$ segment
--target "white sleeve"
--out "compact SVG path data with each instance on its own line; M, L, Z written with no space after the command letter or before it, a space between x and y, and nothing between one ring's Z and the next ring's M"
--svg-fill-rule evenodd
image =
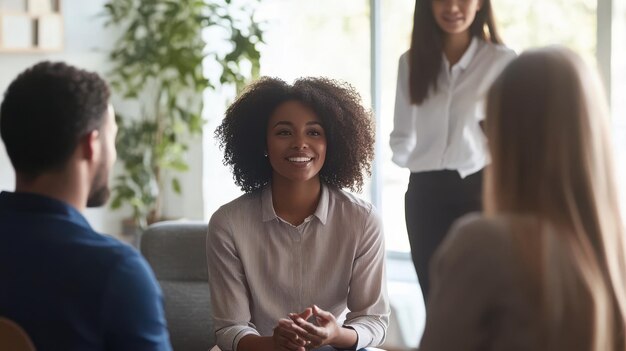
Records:
M415 147L416 143L415 124L413 114L413 107L411 103L409 87L409 64L408 60L409 56L407 52L400 57L398 67L398 71L394 118L394 125L392 133L390 135L390 145L393 153L392 160L394 163L402 167L406 167L411 153Z

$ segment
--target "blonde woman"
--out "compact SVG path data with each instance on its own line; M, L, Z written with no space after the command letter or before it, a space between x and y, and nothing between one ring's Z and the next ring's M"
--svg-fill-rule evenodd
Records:
M483 217L466 217L454 225L449 237L434 257L432 274L433 282L428 309L427 323L420 350L625 350L626 251L612 164L612 155L607 113L599 84L577 55L565 48L552 47L524 53L507 67L489 92L486 128L492 162L486 173L484 198L486 212Z

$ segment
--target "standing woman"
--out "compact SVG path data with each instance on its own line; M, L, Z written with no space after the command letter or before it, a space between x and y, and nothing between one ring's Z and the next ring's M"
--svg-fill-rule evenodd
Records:
M469 212L481 211L482 169L489 161L486 151L485 139L479 124L484 117L482 100L490 84L507 63L515 57L515 53L502 45L496 29L490 0L416 0L411 48L400 57L393 132L390 137L394 163L412 171L405 199L405 215L412 256L424 298L426 299L429 286L428 270L430 258L443 239L454 220Z

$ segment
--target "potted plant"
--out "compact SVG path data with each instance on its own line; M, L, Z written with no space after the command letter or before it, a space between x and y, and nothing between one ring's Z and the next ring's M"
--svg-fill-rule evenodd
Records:
M177 175L189 168L185 159L189 139L202 133L203 92L208 89L215 89L219 86L233 84L239 89L245 85L247 78L258 76L260 54L255 44L262 43L262 32L253 17L251 8L236 5L229 0L110 0L105 6L106 25L121 28L122 34L109 56L113 66L110 77L112 88L133 105L137 111L134 115L117 113L119 130L117 141L118 158L122 163L124 171L114 181L111 207L116 210L126 203L133 209L132 222L141 229L162 218L163 192L167 186L180 195L182 188ZM212 82L203 75L204 60L214 60L223 68L218 82ZM219 43L212 45L203 40L203 32L208 29L217 29ZM219 54L214 48L222 48L231 48Z

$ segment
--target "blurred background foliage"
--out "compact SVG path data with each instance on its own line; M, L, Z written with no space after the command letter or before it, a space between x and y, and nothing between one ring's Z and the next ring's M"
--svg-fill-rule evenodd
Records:
M119 130L117 141L118 158L124 166L123 173L116 177L113 189L112 209L117 209L126 204L132 208L134 223L141 227L162 219L163 191L167 185L178 195L183 190L177 174L187 171L189 166L186 160L190 139L202 133L204 94L208 89L217 89L226 85L234 85L240 91L250 79L259 76L260 54L257 45L263 42L263 32L253 16L255 1L242 4L232 0L110 0L105 6L106 25L120 30L121 34L110 55L113 66L110 76L112 89L133 106L136 113L117 113ZM203 65L209 60L221 67L221 75L213 82L203 74ZM207 31L211 31L210 41L205 40Z

